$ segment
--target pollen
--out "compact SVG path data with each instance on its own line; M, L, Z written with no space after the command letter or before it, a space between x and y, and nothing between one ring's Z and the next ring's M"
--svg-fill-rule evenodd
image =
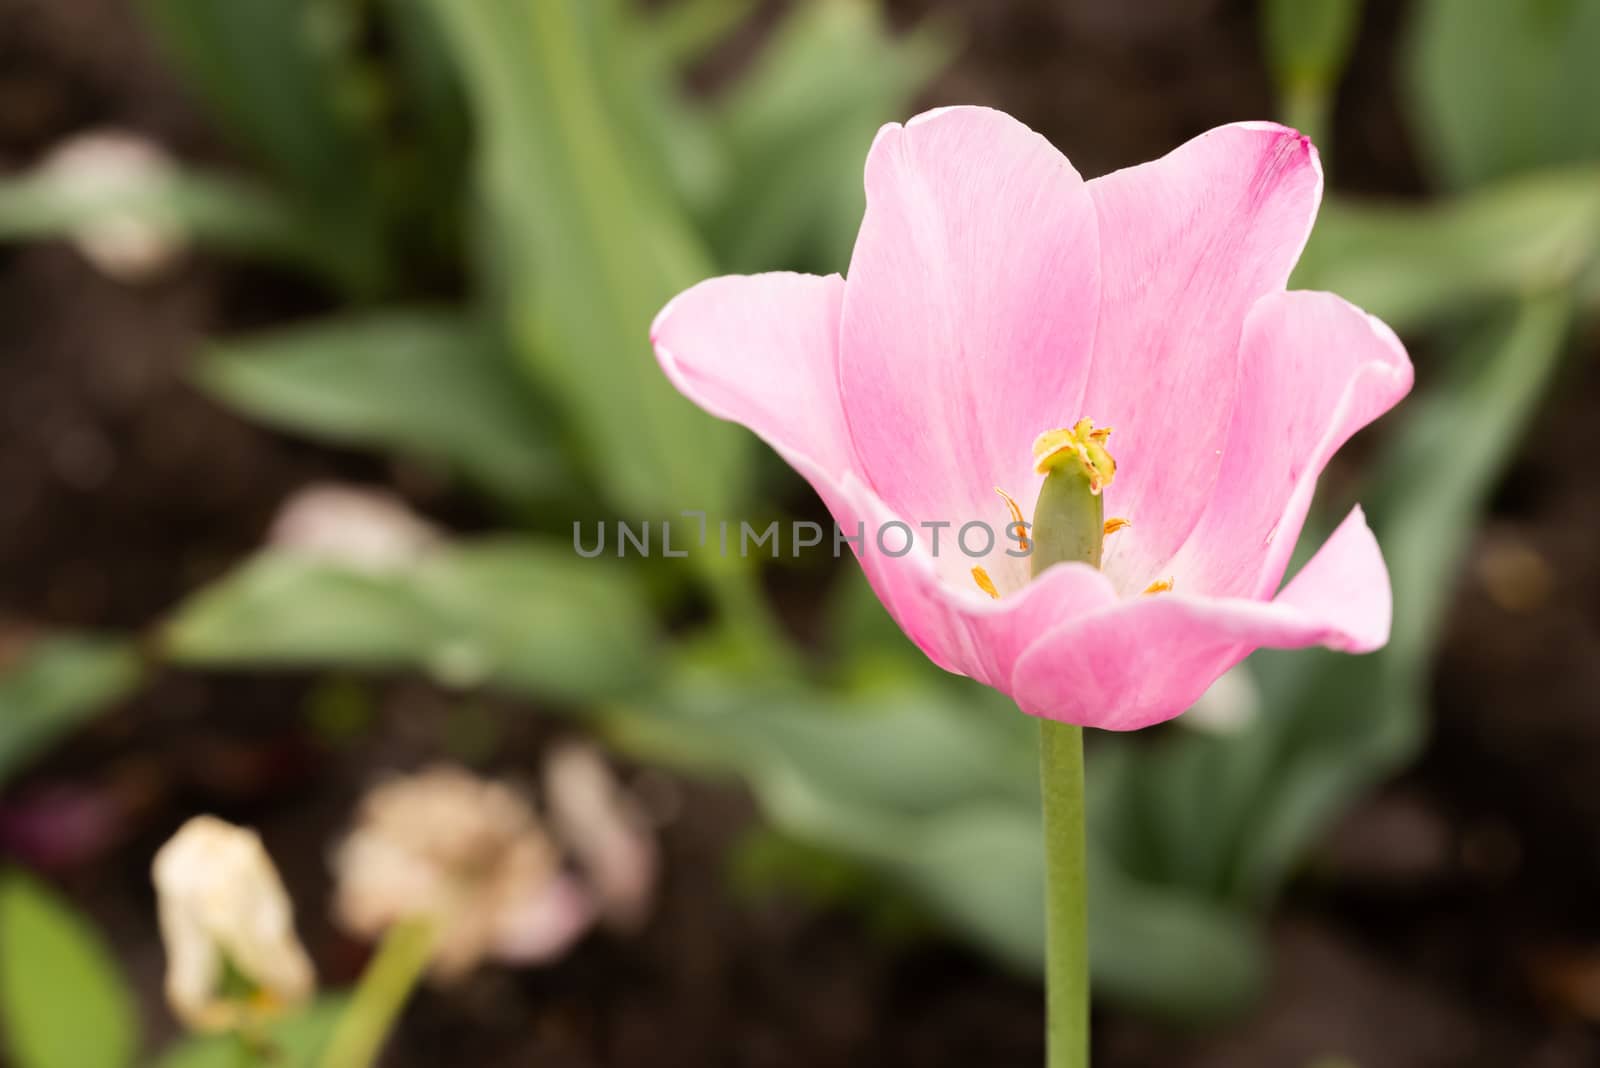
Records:
M1019 546L1019 550L1023 552L1031 551L1031 543L1027 535L1028 525L1018 504L1005 490L995 486L995 491L1005 502L1012 518L1010 529L1015 532Z
M1143 592L1143 594L1150 595L1158 594L1171 591L1174 587L1175 583L1174 578L1169 578L1152 582Z
M985 569L980 566L974 566L971 571L974 580L978 587L994 599L1000 599L1000 595L996 587Z
M1108 536L1131 526L1131 521L1125 518L1118 517L1114 517L1105 521L1103 527L1103 536Z
M1075 457L1088 477L1092 494L1098 495L1111 483L1116 472L1116 463L1105 445L1113 429L1109 427L1095 428L1092 420L1086 418L1080 420L1070 428L1060 428L1046 431L1038 436L1033 445L1033 455L1038 473L1047 473L1068 457Z

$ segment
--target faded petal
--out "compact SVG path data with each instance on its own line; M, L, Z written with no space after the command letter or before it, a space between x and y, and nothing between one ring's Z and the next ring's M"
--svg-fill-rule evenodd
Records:
M1322 176L1315 150L1302 134L1271 123L1241 123L1210 130L1156 161L1114 172L1089 183L1100 231L1100 325L1082 414L1116 430L1112 441L1120 472L1107 494L1107 513L1131 519L1133 527L1108 546L1105 567L1123 589L1140 590L1184 541L1200 517L1216 482L1235 398L1240 337L1250 308L1262 295L1283 289L1309 234L1321 196Z
M1038 433L1077 419L1098 316L1098 242L1092 205L1078 172L1047 140L1000 111L957 106L882 128L869 154L866 171L867 208L848 273L843 312L838 387L864 479L895 513L912 522L991 519L998 528L1007 514L992 490L999 485L1030 506L1039 481L1030 468L1030 445Z
M590 744L563 743L554 747L546 758L544 776L551 821L563 843L580 865L609 924L623 931L637 930L647 919L652 905L660 864L656 840L641 806L616 778L600 751Z
M1168 594L1140 597L1065 623L1047 632L1018 659L1009 690L1025 712L1057 720L1112 730L1140 729L1176 716L1195 703L1212 681L1257 648L1298 648L1320 644L1345 652L1369 652L1387 641L1392 608L1388 576L1376 542L1360 510L1356 508L1274 602Z
M525 965L540 964L560 959L593 927L596 917L595 903L587 890L575 878L560 876L543 887L540 893L528 898L512 901L494 914L488 948L494 959L510 964Z

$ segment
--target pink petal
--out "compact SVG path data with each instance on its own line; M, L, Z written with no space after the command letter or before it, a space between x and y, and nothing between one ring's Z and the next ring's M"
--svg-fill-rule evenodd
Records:
M1330 293L1290 292L1263 297L1250 312L1242 347L1239 395L1216 493L1201 521L1169 567L1185 589L1216 596L1269 597L1280 582L1303 525L1318 477L1335 452L1356 432L1397 403L1412 388L1412 367L1400 342L1384 324Z
M838 487L855 462L839 398L837 379L839 320L845 282L837 275L822 277L790 273L772 273L753 276L728 276L705 281L680 294L659 313L650 333L657 357L667 376L681 392L712 415L743 424L769 444L814 487L841 528L848 532L856 528L855 514Z
M1101 315L1094 360L1081 415L1116 428L1110 444L1120 468L1107 497L1108 513L1129 518L1134 525L1110 544L1105 566L1125 589L1140 590L1188 537L1212 493L1234 402L1239 340L1248 310L1260 296L1283 288L1309 234L1321 193L1322 172L1310 140L1290 129L1268 123L1242 123L1211 130L1155 161L1098 178L1087 185L1098 213L1101 242Z
M1392 606L1387 571L1361 510L1355 509L1275 602L1165 594L1140 597L1062 624L1046 633L1017 660L1009 690L1025 713L1110 730L1140 729L1176 716L1191 706L1215 679L1258 647L1297 648L1319 644L1349 652L1371 651L1387 641Z
M931 558L927 538L920 539L916 550L902 557L887 556L874 542L872 532L900 519L884 502L850 475L841 491L850 512L861 517L868 532L865 547L857 556L875 593L912 641L940 667L1007 691L1016 659L1047 629L1067 619L1115 605L1117 596L1104 574L1085 564L1058 565L999 601L991 599L966 577L963 567L973 563L957 554Z
M866 162L867 209L849 270L841 334L840 382L848 424L866 480L895 512L913 522L988 519L1000 527L1008 517L992 488L1004 487L1030 511L1038 479L1031 473L1031 441L1042 430L1072 422L1079 408L1098 315L1097 240L1092 206L1079 174L1049 142L1002 112L959 106L882 128Z
M710 278L679 295L658 314L650 337L663 370L678 389L710 414L743 424L757 434L810 479L819 472L835 480L850 466L851 449L838 396L837 367L839 320L844 283L838 275L823 277L786 273Z

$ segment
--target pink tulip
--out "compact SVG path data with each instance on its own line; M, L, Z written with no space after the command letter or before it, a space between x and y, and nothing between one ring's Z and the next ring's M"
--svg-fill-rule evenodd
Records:
M1207 132L1158 160L1087 181L1043 138L1001 112L966 106L937 110L880 130L866 164L867 209L846 279L783 273L710 279L680 295L660 313L651 334L661 366L678 388L711 414L749 426L812 483L845 533L867 532L855 551L876 593L904 630L936 664L1007 692L1028 714L1114 730L1142 728L1182 713L1224 672L1258 647L1372 651L1387 642L1393 605L1386 566L1358 507L1289 583L1281 585L1321 471L1337 448L1409 392L1413 370L1399 341L1385 325L1330 293L1285 291L1311 228L1324 184L1316 152L1306 137L1273 123L1239 123ZM1128 524L1105 537L1103 563L1058 562L1035 577L1005 537L981 560L954 550L954 535L970 520L1004 531L1011 517L997 487L1028 511L1042 484L1032 449L1037 436L1084 420L1115 433L1070 441L1111 451L1116 475L1103 485L1104 513ZM900 557L881 551L874 532L897 520L916 531L914 550ZM938 554L927 535L945 522Z

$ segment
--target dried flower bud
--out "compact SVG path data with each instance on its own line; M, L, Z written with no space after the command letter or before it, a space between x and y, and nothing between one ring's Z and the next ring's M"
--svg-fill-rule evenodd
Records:
M221 1031L251 1026L309 998L315 983L312 965L294 930L291 900L258 834L208 815L190 819L157 853L152 867L162 936L168 959L165 994L174 1013L192 1030Z
M369 572L395 571L413 564L444 541L439 530L412 512L402 499L383 492L335 484L316 484L299 491L284 504L274 521L267 540L276 547Z
M515 963L534 963L559 957L594 921L588 895L561 868L560 856L526 801L504 784L482 780L457 767L438 767L378 785L362 800L355 828L335 851L336 919L349 932L374 941L389 927L406 919L429 918L439 927L433 962L434 975L443 980L461 977L486 958Z
M76 203L85 220L72 235L76 247L93 266L115 281L132 284L149 280L167 271L184 252L185 237L181 221L155 196L137 197L133 194L165 182L173 168L170 159L160 147L135 133L118 130L102 130L75 137L57 146L40 166L40 174ZM137 200L139 209L117 206Z

